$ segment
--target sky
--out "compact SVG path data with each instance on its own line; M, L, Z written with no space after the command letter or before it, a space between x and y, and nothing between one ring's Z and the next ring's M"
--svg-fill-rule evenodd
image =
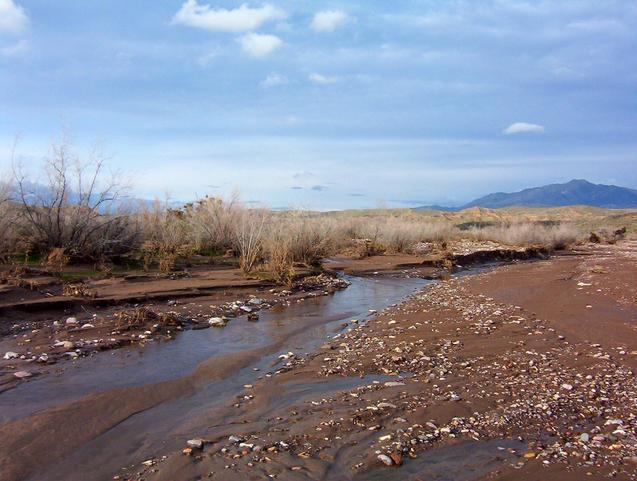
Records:
M384 206L407 207L429 204L458 205L485 194L583 178L589 181L637 188L637 2L608 0L355 1L279 0L246 3L208 0L0 0L0 171L7 173L16 159L37 177L52 140L64 129L81 158L99 144L113 170L124 174L135 197L190 200L206 194L228 196L237 190L245 202L261 202L274 208L342 209Z

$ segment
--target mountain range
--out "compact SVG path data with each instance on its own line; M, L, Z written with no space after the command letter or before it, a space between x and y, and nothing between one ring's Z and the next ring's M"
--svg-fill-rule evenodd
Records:
M584 205L605 208L637 208L637 190L611 185L596 184L580 179L574 179L569 182L560 184L553 184L526 189L512 193L493 193L477 199L459 207L427 206L419 207L415 210L440 210L455 211L473 207L500 208L517 206L524 207L555 207L571 205Z

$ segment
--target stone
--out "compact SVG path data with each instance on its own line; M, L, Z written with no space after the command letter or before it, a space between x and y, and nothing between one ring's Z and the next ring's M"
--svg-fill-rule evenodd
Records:
M187 441L187 445L191 448L196 449L202 449L204 445L204 440L199 438L195 438L197 439L191 439Z
M6 352L3 358L6 360L15 359L19 358L20 357L18 353L11 351L7 351L9 352Z
M393 387L404 386L405 384L406 383L395 381L389 381L384 383L384 385L387 387Z
M588 433L582 433L580 436L580 441L584 442L585 443L589 442L590 437Z
M394 463L394 461L388 456L383 454L379 454L381 455L378 455L378 460L384 464L388 466L392 466Z
M77 325L78 323L78 322L77 318L73 317L70 317L66 319L65 324L70 325Z
M88 329L96 327L92 324L90 323L86 323L81 326L81 329Z
M18 371L14 373L14 377L21 379L32 377L32 373L31 373L28 371Z
M208 320L208 324L212 327L217 327L221 328L226 326L227 322L223 318L217 317L213 317Z

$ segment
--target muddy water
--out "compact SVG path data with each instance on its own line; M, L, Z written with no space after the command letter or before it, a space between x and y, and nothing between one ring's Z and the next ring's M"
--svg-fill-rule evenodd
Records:
M174 341L148 344L145 348L124 349L82 360L58 373L34 379L0 395L0 464L5 467L0 474L0 479L59 480L108 480L120 467L134 464L180 447L188 437L218 422L218 409L230 406L243 387L265 373L276 369L279 355L290 351L299 354L312 352L340 329L343 322L353 319L364 319L371 309L379 310L399 301L427 282L419 279L353 278L351 287L332 296L307 300L288 307L261 312L261 321L252 324L243 318L232 320L226 328L183 332ZM346 389L376 380L371 378L322 381L293 387L275 400L278 407L318 393Z

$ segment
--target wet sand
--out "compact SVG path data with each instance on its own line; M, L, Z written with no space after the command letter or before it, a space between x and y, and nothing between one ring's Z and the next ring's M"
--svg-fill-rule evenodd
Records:
M245 384L253 383L271 369L279 368L289 360L316 349L353 316L365 318L371 305L378 309L398 300L425 282L418 279L354 280L352 287L328 297L320 296L262 312L260 322L249 322L245 317L234 319L223 329L196 330L184 332L173 341L126 348L85 359L56 373L27 380L14 389L0 394L0 459L2 480L29 479L64 479L91 480L108 479L122 467L179 447L189 432L218 418L215 410L232 403Z
M294 361L292 369L277 373L241 393L245 396L217 411L216 422L189 433L205 442L203 450L176 452L165 459L151 459L139 475L122 474L121 479L175 480L216 479L230 480L267 479L371 480L375 479L524 480L635 479L637 460L637 388L632 367L637 354L634 330L637 314L634 302L637 245L628 242L619 246L587 248L581 252L540 262L514 265L434 285L377 315L366 324L343 333L314 354ZM314 393L311 385L332 386L331 390ZM337 382L361 382L344 390Z
M633 372L637 351L636 321L637 242L625 242L616 246L592 246L547 260L505 266L424 286L421 279L359 278L345 291L264 312L258 324L236 319L223 330L189 331L169 343L126 348L80 362L76 370L30 380L0 395L0 480L94 480L119 479L180 481L206 479L233 480L264 479L303 480L524 480L637 479L637 385ZM201 440L203 449L188 447L187 440Z

